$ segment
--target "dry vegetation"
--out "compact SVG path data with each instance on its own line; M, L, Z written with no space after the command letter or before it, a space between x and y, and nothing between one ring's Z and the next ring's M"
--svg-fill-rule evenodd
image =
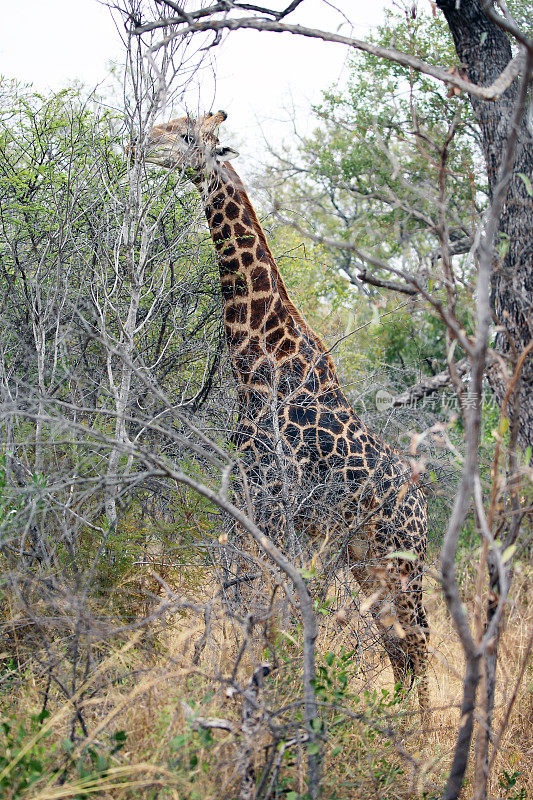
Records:
M202 616L191 611L172 611L162 616L149 635L142 629L121 637L87 678L87 686L99 689L92 700L90 690L83 703L83 714L90 731L89 739L69 741L64 735L73 712L32 664L9 682L6 667L0 693L0 713L7 720L17 708L17 721L27 732L19 749L10 754L16 759L24 747L47 765L40 780L23 793L5 792L5 799L54 800L95 796L117 800L164 798L218 799L236 796L239 778L242 696L234 687L246 687L256 660L262 656L283 666L269 674L262 699L268 709L280 709L299 700L298 632L276 628L250 642L239 664L236 656L243 643L242 627L229 619L215 599L208 636L196 666L192 662L206 628ZM409 696L389 706L392 675L379 647L356 650L342 666L328 654L342 655L371 637L371 626L362 625L358 612L344 604L348 620L330 611L322 617L316 658L319 666L330 662L331 691L340 689L335 710L323 705L328 732L323 771L323 797L332 799L438 797L448 769L455 741L462 687L463 655L441 595L431 574L427 580L427 600L432 632L431 686L433 709L431 731L422 734L415 700ZM533 792L533 701L530 663L515 697L508 724L496 754L488 795L495 800L523 800ZM518 675L531 644L533 619L530 566L518 561L502 647L494 729L497 735L514 693ZM305 791L304 745L288 748L281 765L274 797L296 797ZM170 574L160 597L171 591L201 607L217 595L217 582L204 580L188 591L184 578ZM465 566L462 586L469 612L473 614L473 577ZM231 721L234 732L200 728L194 719ZM30 718L41 710L45 691L51 716L33 727ZM263 749L268 743L263 729L254 742L258 764L263 762ZM154 579L146 575L136 583L155 589ZM470 798L472 792L468 775L463 797ZM382 705L382 689L389 692Z

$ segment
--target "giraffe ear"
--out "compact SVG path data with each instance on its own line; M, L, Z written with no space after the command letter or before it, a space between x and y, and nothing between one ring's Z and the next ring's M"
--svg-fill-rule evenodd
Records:
M239 152L233 149L234 148L224 146L216 149L215 153L217 157L226 160L230 160L235 158L239 156Z

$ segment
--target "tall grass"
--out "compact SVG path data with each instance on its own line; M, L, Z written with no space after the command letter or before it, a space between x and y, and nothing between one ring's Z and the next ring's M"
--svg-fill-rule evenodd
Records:
M264 700L280 721L299 713L299 632L278 626L261 645L250 646L236 666L236 655L243 642L241 626L214 600L209 634L197 664L192 664L195 646L204 632L203 617L187 611L159 618L148 643L141 631L109 647L106 656L87 680L99 690L85 693L83 712L89 732L88 739L69 726L74 708L48 685L47 715L38 720L47 678L32 664L18 666L0 686L0 711L4 722L0 779L4 800L52 800L97 797L119 800L212 799L236 797L239 779L240 732L242 697L233 687L246 686L256 659L277 660L265 687ZM431 627L431 692L433 709L431 729L422 733L413 692L405 698L392 693L392 673L377 648L353 648L356 627L362 623L355 612L341 625L333 612L322 615L318 652L317 688L326 725L322 795L329 800L386 799L439 796L450 760L459 718L462 666L461 650L436 583L428 577L427 602ZM533 795L533 696L531 692L531 663L516 690L517 675L526 653L533 623L530 568L524 563L518 563L502 646L494 731L498 732L516 689L514 702L495 757L489 788L490 800L522 800ZM271 796L294 799L305 794L305 743L282 752ZM193 589L197 604L213 599L216 587L208 581ZM201 728L194 719L222 719L234 726L233 731ZM255 740L258 775L270 740L266 731ZM465 601L473 610L469 579L465 572ZM463 797L472 797L471 778L468 774ZM4 680L10 664L3 653ZM364 621L370 635L371 624Z

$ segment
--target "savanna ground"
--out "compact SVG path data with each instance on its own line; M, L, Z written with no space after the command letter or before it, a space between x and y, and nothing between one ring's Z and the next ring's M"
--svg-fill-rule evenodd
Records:
M87 674L80 707L90 736L78 737L79 726L70 727L74 703L64 703L58 691L37 668L34 660L24 669L24 630L17 631L16 608L5 609L14 622L10 653L3 653L0 710L3 721L0 780L5 800L54 800L95 796L117 800L165 798L198 800L235 797L238 789L242 696L234 688L247 686L256 659L264 658L274 667L266 680L262 701L280 714L300 698L299 631L272 625L265 639L260 633L238 660L243 641L242 627L229 619L215 598L219 585L207 567L188 571L184 567L155 581L154 574L131 575L108 596L100 616L112 619L114 605L126 591L130 605L141 613L150 594L152 609L158 607L153 595L185 598L199 609L213 601L208 637L203 615L192 610L167 611L150 627L119 634L113 646L106 645L93 671ZM431 628L431 695L433 710L430 731L422 731L414 692L404 699L392 691L392 673L374 640L369 614L361 616L353 604L343 602L341 615L326 607L320 617L317 690L327 726L322 793L327 799L438 797L447 773L457 729L463 670L462 652L431 568L427 569L426 598ZM498 748L488 796L500 800L524 800L533 793L533 700L530 663L515 697L507 727ZM518 669L523 663L533 620L530 565L518 560L502 646L494 728L497 733L516 686ZM279 748L279 771L271 796L294 800L305 793L305 744ZM470 614L475 615L473 599L476 578L466 551L460 568L463 596ZM196 718L232 722L237 732L199 727ZM267 737L260 733L253 742L258 767L263 763ZM462 796L473 796L468 775Z

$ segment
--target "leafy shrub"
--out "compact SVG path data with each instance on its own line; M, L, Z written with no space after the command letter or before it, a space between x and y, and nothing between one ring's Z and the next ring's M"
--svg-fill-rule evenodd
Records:
M47 710L43 710L39 713L31 716L29 726L18 723L15 716L4 718L0 725L0 786L4 800L16 800L23 797L26 791L37 781L46 776L51 777L59 772L58 766L51 766L50 762L54 755L56 745L47 741L52 731L43 728L43 723L50 715Z

